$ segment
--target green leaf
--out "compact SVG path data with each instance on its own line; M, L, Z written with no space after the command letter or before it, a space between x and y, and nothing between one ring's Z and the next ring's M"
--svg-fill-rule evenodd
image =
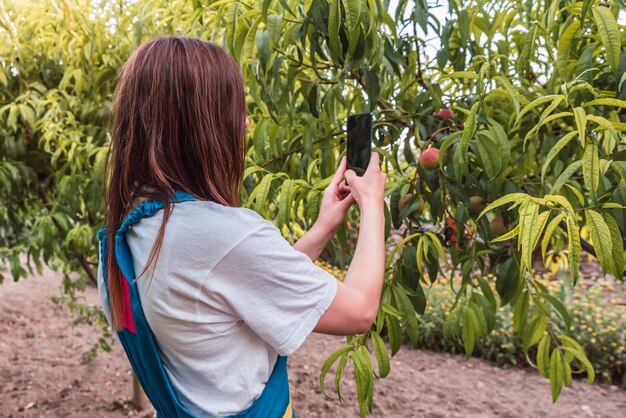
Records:
M356 29L360 22L361 18L361 6L362 2L357 0L343 0L344 9L346 13L345 17L348 31L352 32Z
M538 370L543 377L549 377L550 351L550 338L549 334L544 334L539 343L537 351L536 360Z
M515 89L515 88L507 78L502 76L496 76L492 78L497 82L503 85L506 90L511 98L513 102L515 110L516 115L518 115L520 111L518 95L519 94ZM501 14L502 16L505 14Z
M593 210L585 210L585 216L587 224L596 253L604 275L608 271L614 271L612 257L612 239L610 230L602 215Z
M470 141L474 135L476 129L477 123L476 117L480 104L478 100L472 107L469 114L465 120L463 132L455 153L455 157L460 157L460 167L455 167L455 174L459 183L462 176L467 174L469 160L468 153Z
M538 295L543 298L551 304L560 315L564 321L567 328L571 328L571 320L572 322L571 316L567 310L565 306L560 300L549 294L545 293L539 293Z
M341 22L341 13L340 0L332 0L329 13L328 24L328 29L329 39L330 45L335 54L339 57L343 57L343 50L339 35L340 26Z
M611 247L613 270L611 271L616 279L623 277L624 267L624 251L622 235L615 217L610 212L603 212L602 215L610 231L611 237Z
M544 122L548 117L560 104L564 100L564 96L558 95L554 99L550 105L546 107L546 108L542 113L540 117L539 123L536 125L538 129ZM525 150L526 142L534 128L529 131L529 132L525 137L523 143L523 150Z
M594 203L597 199L597 193L600 175L599 167L598 150L597 145L593 144L588 144L583 155L583 174L585 187L591 192Z
M335 378L335 390L337 394L340 401L343 401L343 398L341 394L341 384L345 367L348 361L348 355L342 355L338 363Z
M476 80L479 78L479 74L476 73L471 71L458 71L453 73L442 75L441 80L450 78L453 79L469 79Z
M278 15L268 15L266 19L266 23L270 38L275 45L280 39L283 16L282 14Z
M523 291L522 296L518 297L514 307L513 314L513 323L515 331L519 333L523 329L527 319L529 308L529 295L528 291Z
M488 135L479 133L478 137L480 138L476 143L480 157L486 172L490 180L495 179L502 170L502 161L495 141Z
M591 0L583 0L583 3L581 11L580 19L581 25L584 25L585 18L591 4Z
M549 193L554 193L558 192L574 173L579 170L583 163L583 160L577 160L569 165L561 174L557 179L551 189Z
M363 345L352 352L352 358L354 365L354 374L357 391L357 397L360 413L363 418L365 416L368 403L368 398L373 388L373 371L369 354L366 347Z
M457 138L463 134L463 131L458 131L453 133L446 137L446 138L442 143L440 149L439 159L439 163L440 167L443 167L443 163L445 159L446 153L448 148L453 145Z
M489 302L490 305L495 309L497 306L496 300L494 295L487 281L482 277L478 276L477 279L480 288L483 294Z
M562 389L564 377L563 375L564 371L563 361L561 355L559 348L555 348L552 353L550 360L550 364L549 375L551 386L553 404L557 400Z
M396 354L400 348L401 344L401 329L397 317L393 316L387 315L385 319L385 322L387 326L387 330L392 356Z
M510 257L499 266L496 272L496 289L500 297L501 306L504 306L510 302L515 301L522 286L522 280L519 267L515 258L514 257Z
M568 336L563 334L560 334L556 337L566 346L572 347L579 351L584 352L584 350L582 346L574 339Z
M257 49L261 63L265 66L269 62L270 58L270 47L269 42L270 38L268 30L262 30L258 29L255 36L255 41Z
M492 139L496 143L496 148L500 156L502 169L508 166L510 158L510 148L509 139L504 129L498 122L491 118L487 118L490 128L487 133Z
M419 328L415 310L411 302L403 288L396 286L392 287L398 306L401 313L406 332L413 346L416 346L418 340Z
M544 334L547 328L547 325L545 317L539 314L535 314L527 326L524 327L523 334L523 348L524 352L527 352L529 348L538 342Z
M353 350L355 348L351 345L347 345L342 347L333 353L324 363L322 367L319 380L320 386L320 390L327 398L331 398L325 392L325 382L324 384L325 377L331 367L339 357L348 352Z
M603 6L594 6L592 9L594 20L596 25L606 53L606 58L612 69L617 77L619 64L621 47L621 39L619 27L613 15L609 9Z
M561 213L554 218L552 220L548 225L546 229L543 237L541 246L542 254L542 258L545 263L545 257L548 245L553 234L556 229L561 221L565 220L567 214Z
M273 172L268 174L266 174L259 184L255 189L256 202L255 203L255 211L260 214L265 205L266 200L269 193L272 181L274 178Z
M561 195L555 195L549 194L544 196L544 200L548 202L555 203L566 209L567 213L571 216L575 216L575 213L573 207L569 201L568 199Z
M463 318L462 335L463 343L466 355L469 360L473 351L476 340L477 333L480 326L478 318L476 314L473 309L469 306L467 306L463 313Z
M390 305L384 302L381 306L381 310L386 313L387 313L392 316L398 318L400 318L402 314L397 309Z
M372 342L377 360L378 368L378 377L382 378L386 377L389 373L390 369L390 365L389 356L387 349L382 339L378 333L372 332L371 334L372 338Z
M538 243L542 233L547 223L549 216L551 212L549 211L545 211L540 213L537 219L537 227L534 231L534 238L531 244L531 251L534 251Z
M486 213L496 208L509 203L518 202L522 202L530 198L530 196L524 193L510 193L498 199L487 206L481 213L478 218L479 219Z
M537 227L538 223L539 209L539 205L531 201L528 201L520 207L519 214L519 218L520 232L519 241L521 248L521 265L530 270L532 267L532 255L533 249L532 245L535 240L535 238L540 232Z
M435 245L434 246L442 261L448 264L446 253L440 240L439 236L438 236L434 233L429 231L425 231L425 236L429 237L431 242Z
M546 113L545 110L537 125L533 126L529 132L525 135L524 144L528 138L536 132L538 132L541 127L546 124L555 120L560 119L566 117L572 117L574 113L570 112L561 112L543 117Z
M626 101L612 98L599 98L601 99L596 99L585 103L584 102L583 107L594 106L600 106L600 105L617 107L622 108L626 108Z
M574 113L575 121L577 126L579 137L580 142L583 147L585 146L586 132L586 128L587 120L585 110L581 107L574 107Z
M568 80L570 77L569 62L573 44L574 36L578 31L581 25L580 21L574 20L570 26L563 32L559 38L557 45L557 68L563 80Z
M509 240L517 236L519 233L520 227L519 229L519 224L518 224L510 231L502 235L491 240L492 243L496 242L500 242Z
M557 104L564 99L564 95L547 95L536 99L524 107L517 117L516 123L518 124L523 116L528 112L545 103L550 101L554 103L555 101L560 100Z
M587 374L587 379L586 383L590 384L594 382L595 378L595 372L593 367L591 363L583 352L577 349L570 347L562 347L562 351L563 350L573 355L584 367Z
M579 276L580 257L580 253L581 249L579 228L577 222L573 216L567 216L568 234L568 249L570 268L572 275L574 285L575 285Z
M281 189L281 193L278 206L279 208L278 219L280 223L284 225L288 225L293 198L294 180L292 179L288 179L283 182Z

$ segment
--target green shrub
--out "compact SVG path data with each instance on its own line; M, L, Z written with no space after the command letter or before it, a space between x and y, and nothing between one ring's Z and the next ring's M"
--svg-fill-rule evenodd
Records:
M550 280L535 274L535 279L547 287L551 293L565 300L571 314L572 322L569 334L582 345L595 370L598 380L607 383L613 382L626 388L626 306L620 304L619 295L625 293L624 285L615 285L603 280L594 281L590 284L581 283L573 289L568 280ZM429 303L422 318L417 347L452 353L464 353L462 341L443 338L443 324L451 309L455 297L448 279L442 278L434 283L426 292ZM510 304L498 309L495 329L477 345L472 355L492 361L501 366L526 364L520 337L513 329L512 320L513 310ZM489 274L487 279L495 290L495 279ZM460 285L460 278L456 276L453 280L455 289ZM529 353L531 360L535 358L535 350Z

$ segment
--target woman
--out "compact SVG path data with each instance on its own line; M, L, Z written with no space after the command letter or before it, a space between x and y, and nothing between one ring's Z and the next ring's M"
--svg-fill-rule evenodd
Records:
M379 155L373 152L369 169L362 178L346 168L345 156L323 195L319 216L312 228L291 247L273 224L247 208L240 207L239 191L244 169L244 137L247 124L244 87L238 65L220 46L192 38L174 36L152 39L137 48L122 68L113 104L112 140L108 164L106 228L101 231L101 265L99 269L99 291L106 313L147 393L160 415L225 416L251 411L267 397L279 397L267 387L282 378L281 395L289 399L286 372L277 377L280 368L311 332L346 335L368 331L377 313L384 273L384 222L383 203L385 176L379 168ZM353 202L358 203L361 213L359 241L343 283L313 263L334 235ZM150 334L158 351L158 367L148 364L148 348ZM159 404L169 389L178 413ZM150 386L163 377L162 390ZM163 376L148 375L160 369Z

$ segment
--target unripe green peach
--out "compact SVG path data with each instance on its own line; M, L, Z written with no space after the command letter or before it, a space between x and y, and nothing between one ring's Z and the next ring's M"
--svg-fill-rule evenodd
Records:
M490 230L495 236L499 236L504 234L508 232L508 229L502 216L495 216L497 217L493 218L490 224Z
M485 207L485 200L483 197L479 196L471 196L469 202L469 207L468 207L470 214L475 215L476 215L480 214Z

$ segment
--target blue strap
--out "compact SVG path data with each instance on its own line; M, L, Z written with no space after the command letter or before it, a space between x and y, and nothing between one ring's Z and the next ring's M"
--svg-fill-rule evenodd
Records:
M122 273L128 282L131 309L136 333L124 329L117 334L135 374L148 398L156 410L159 417L193 418L193 416L179 401L168 377L158 352L157 344L141 307L138 288L135 278L132 255L125 236L127 230L142 219L156 214L163 206L162 201L150 200L139 205L127 216L115 235L115 250L116 260ZM289 386L287 372L287 356L278 356L274 369L262 393L249 408L233 416L240 418L283 417L290 406ZM106 266L106 227L97 232L100 242L100 255L106 292L109 295ZM176 203L197 200L195 196L182 191L177 191L171 200Z

